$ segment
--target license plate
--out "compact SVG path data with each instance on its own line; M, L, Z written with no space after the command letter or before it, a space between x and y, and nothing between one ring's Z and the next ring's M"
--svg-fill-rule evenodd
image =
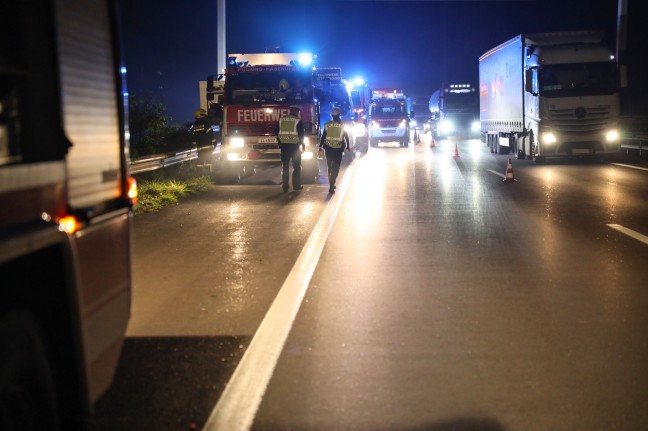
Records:
M590 149L572 149L572 154L592 154L594 150Z
M269 136L265 137L259 137L257 142L260 144L274 144L278 143L277 138L274 136Z

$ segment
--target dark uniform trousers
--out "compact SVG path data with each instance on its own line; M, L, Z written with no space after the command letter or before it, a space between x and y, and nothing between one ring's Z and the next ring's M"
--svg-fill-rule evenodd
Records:
M293 189L299 189L301 186L301 153L299 144L280 144L282 167L282 177L283 189L287 190L289 186L289 171L291 160L292 160L293 171L292 176L292 181Z
M335 186L339 171L344 151L344 147L342 146L339 148L332 148L327 145L324 145L324 149L326 157L327 166L328 172L328 178L330 187Z

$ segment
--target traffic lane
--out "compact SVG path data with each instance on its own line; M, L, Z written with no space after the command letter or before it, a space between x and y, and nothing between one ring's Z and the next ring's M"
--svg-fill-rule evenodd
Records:
M543 430L638 429L648 419L646 362L648 355L645 331L648 300L640 282L645 276L645 250L630 245L612 249L609 243L574 234L538 210L537 199L517 202L514 193L519 183L504 185L500 179L486 180L487 175L466 175L446 159L417 149L414 169L406 163L407 157L372 157L381 154L372 150L358 167L352 184L254 424L254 430L299 429L428 429L438 426L469 424L509 430ZM566 217L583 217L589 207ZM563 195L554 196L557 205Z
M139 215L134 219L133 264L134 293L131 320L114 384L97 405L92 431L111 431L125 429L190 429L190 425L200 429L286 277L328 201L327 185L306 185L301 192L282 193L280 185L234 185L214 187L155 213Z

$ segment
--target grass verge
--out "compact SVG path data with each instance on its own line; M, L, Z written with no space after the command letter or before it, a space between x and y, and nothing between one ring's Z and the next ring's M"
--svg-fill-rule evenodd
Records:
M168 205L177 204L180 198L190 194L206 190L213 185L211 178L206 175L177 179L159 179L141 180L138 184L139 191L138 204L134 211L135 215L150 212L154 212Z

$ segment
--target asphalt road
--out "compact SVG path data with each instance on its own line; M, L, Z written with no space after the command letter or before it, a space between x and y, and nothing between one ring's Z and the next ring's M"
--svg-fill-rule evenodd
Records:
M648 428L648 264L648 180L645 163L626 163L643 169L590 160L561 160L542 165L513 159L514 183L503 183L508 157L492 155L481 141L458 142L444 141L430 149L428 139L407 148L374 148L348 166L337 194L330 197L325 179L298 192L281 193L278 169L263 171L235 186L219 186L158 213L135 217L133 314L116 382L97 407L94 430L252 429L257 430L635 430ZM278 328L287 328L284 340Z

